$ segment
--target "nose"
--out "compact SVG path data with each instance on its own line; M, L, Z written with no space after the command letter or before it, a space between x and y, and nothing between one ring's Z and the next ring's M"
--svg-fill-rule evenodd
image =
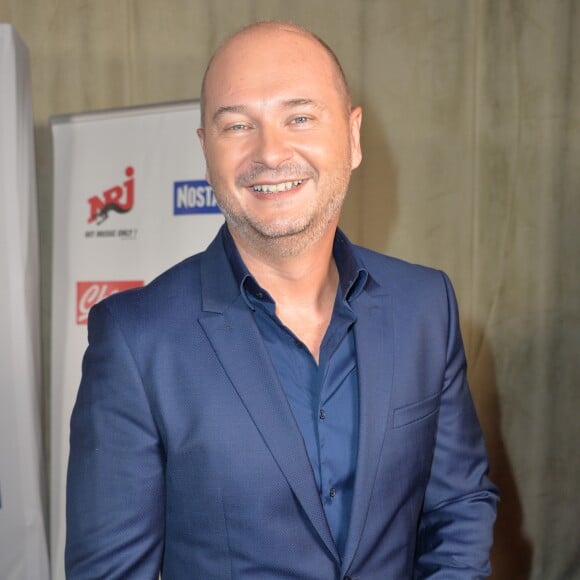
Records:
M292 157L292 150L289 137L284 130L284 128L268 123L264 123L256 133L256 141L254 151L254 162L265 166L271 169L275 169Z

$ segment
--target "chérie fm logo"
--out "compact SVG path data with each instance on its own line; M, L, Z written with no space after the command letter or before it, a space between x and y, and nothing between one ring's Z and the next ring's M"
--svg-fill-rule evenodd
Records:
M144 281L140 280L118 281L83 281L77 282L77 304L76 321L78 325L86 325L88 320L88 316L90 308L105 298L111 295L121 291L144 286Z
M119 213L127 213L133 208L135 195L134 178L134 167L128 166L125 170L125 176L128 178L121 185L117 185L106 190L100 195L96 195L89 198L90 214L88 219L88 223L96 222L96 226L102 224L109 216L109 212L113 211Z

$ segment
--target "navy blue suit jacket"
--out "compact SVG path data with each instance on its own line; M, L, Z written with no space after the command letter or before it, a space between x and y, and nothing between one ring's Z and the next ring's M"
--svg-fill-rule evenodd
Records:
M486 477L487 465L483 439L466 382L464 355L454 294L445 274L353 247L371 274L364 290L351 304L357 316L355 331L359 376L360 421L358 460L349 536L342 561L339 557L327 523L303 440L251 313L239 293L218 235L207 251L183 261L144 288L115 295L91 309L89 324L89 345L83 363L83 375L71 422L71 450L68 475L66 570L69 578L156 579L161 568L165 579L327 580L348 577L366 580L427 578L456 579L481 578L487 574L496 499L495 490Z

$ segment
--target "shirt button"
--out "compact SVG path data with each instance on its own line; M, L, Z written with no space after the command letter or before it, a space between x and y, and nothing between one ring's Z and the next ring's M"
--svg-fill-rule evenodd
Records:
M257 293L256 291L256 298L259 298L257 299L262 300L264 298L264 294L262 292L258 291Z
M336 490L333 486L329 491L329 496L332 498L334 498L336 494Z
M319 415L319 419L321 420L325 420L326 416L325 410L321 409Z

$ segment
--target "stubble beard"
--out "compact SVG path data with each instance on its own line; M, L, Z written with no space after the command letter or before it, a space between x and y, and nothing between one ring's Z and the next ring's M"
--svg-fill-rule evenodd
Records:
M323 187L323 195L327 192L331 192L321 206L316 204L316 200L309 211L293 218L272 221L260 220L241 211L239 206L231 202L235 197L227 193L223 195L216 191L216 197L229 227L240 234L248 243L263 255L274 257L291 257L299 255L322 238L332 223L337 222L347 192L350 176L350 159L344 165L341 171L326 183ZM255 173L251 179L237 180L243 183L249 183L256 182ZM319 176L311 170L308 174L310 178Z

